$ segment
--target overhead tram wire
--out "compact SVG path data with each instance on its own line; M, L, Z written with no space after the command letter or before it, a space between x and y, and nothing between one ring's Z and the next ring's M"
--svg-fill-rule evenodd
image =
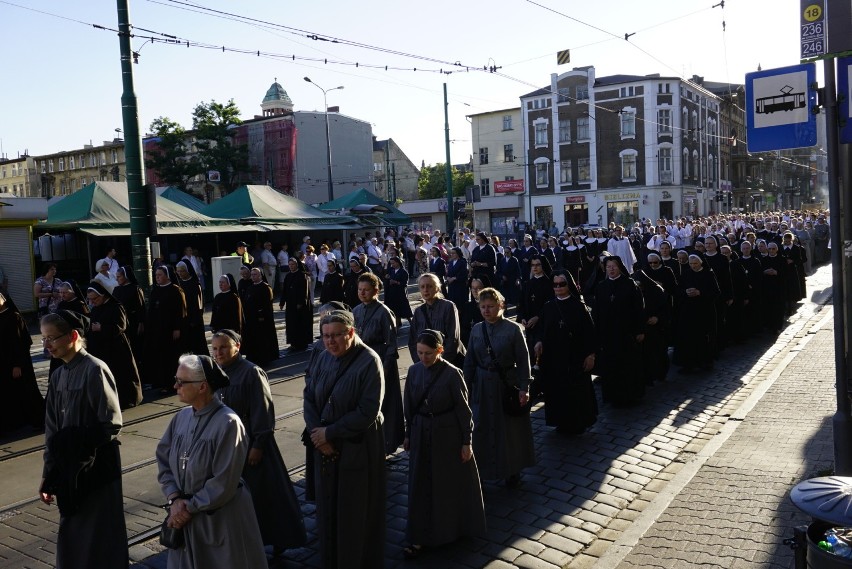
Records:
M381 48L334 38L336 43L347 45L354 45L388 53L430 61L445 63L454 67L461 66L454 69L436 69L408 68L385 65L354 63L323 58L317 58L277 53L245 48L237 48L186 39L175 34L171 34L133 27L136 29L145 30L154 36L133 34L133 37L167 45L198 48L266 58L279 61L306 61L316 63L330 64L369 69L383 69L389 71L418 71L447 74L463 71L470 72L486 72L538 89L538 85L522 80L496 70L489 71L487 67L466 66L457 62L451 63L443 60ZM249 25L245 20L280 28L286 29L291 33L306 33L302 30L207 8L178 0L167 0L168 4L158 0L146 0L153 3L176 8L192 7L212 15ZM0 0L1 3L70 21L98 29L118 33L118 30L97 24L93 24L41 10L36 10L4 0ZM547 7L531 0L526 1L620 39L617 35ZM602 111L613 113L618 112L596 104L594 107ZM693 129L671 126L672 131L690 131ZM636 121L658 123L637 116ZM717 138L727 139L727 136L713 135ZM568 96L572 101L579 102L576 98ZM549 88L545 88L549 94L553 94Z

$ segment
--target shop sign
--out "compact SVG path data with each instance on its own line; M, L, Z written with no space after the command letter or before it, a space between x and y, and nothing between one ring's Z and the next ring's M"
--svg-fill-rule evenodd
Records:
M577 196L566 196L565 199L565 203L585 203L587 200L585 195L579 195Z
M604 201L618 201L633 200L637 200L641 198L641 194L637 192L630 192L632 193L609 194L604 194Z
M524 180L505 180L503 181L495 181L493 184L495 193L507 193L524 192Z

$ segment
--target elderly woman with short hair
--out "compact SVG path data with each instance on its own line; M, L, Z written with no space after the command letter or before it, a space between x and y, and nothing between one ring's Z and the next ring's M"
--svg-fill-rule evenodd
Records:
M382 362L373 350L367 349L356 333L354 319L351 313L337 310L322 317L320 327L325 350L317 359L311 368L304 392L304 412L307 436L314 450L314 477L316 488L316 516L320 550L325 567L374 568L384 564L385 510L386 504L385 453L380 410L384 392Z

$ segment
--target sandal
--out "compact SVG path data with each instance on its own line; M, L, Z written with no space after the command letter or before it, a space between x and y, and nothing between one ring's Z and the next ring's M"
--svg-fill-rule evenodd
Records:
M406 546L402 548L404 559L414 559L418 557L422 552L422 546L418 545L411 544Z

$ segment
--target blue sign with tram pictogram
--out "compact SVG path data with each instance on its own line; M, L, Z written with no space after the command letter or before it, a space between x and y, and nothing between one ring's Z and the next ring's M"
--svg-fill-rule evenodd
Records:
M816 81L815 64L809 63L794 66L746 74L746 107L748 150L754 152L813 146L817 142L815 109L816 103L816 92L814 88Z

